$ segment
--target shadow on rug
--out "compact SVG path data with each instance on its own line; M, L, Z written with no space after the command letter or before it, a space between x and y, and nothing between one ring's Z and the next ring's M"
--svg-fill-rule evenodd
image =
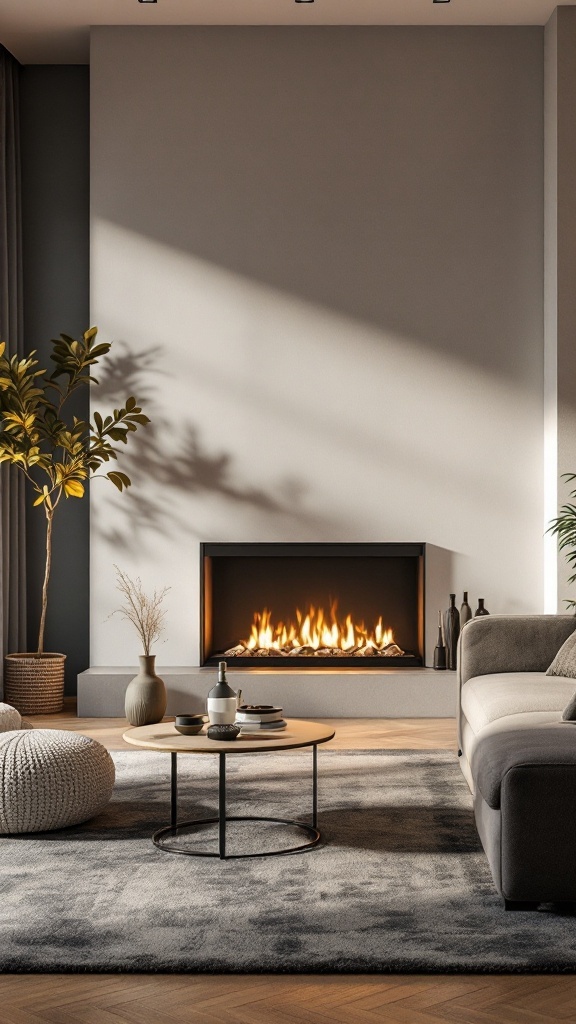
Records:
M138 971L185 972L556 972L576 969L576 935L569 911L506 914L495 891L473 822L470 796L454 755L448 752L379 751L348 753L319 750L319 823L325 844L300 855L237 861L180 857L157 851L150 835L169 820L169 758L145 751L115 753L117 784L107 812L83 826L50 834L0 839L0 968L3 972ZM228 812L309 819L311 803L311 763L309 753L229 756ZM180 819L215 815L217 796L217 759L180 757ZM229 825L229 853L293 845L301 836L288 826ZM190 848L216 849L214 828L177 840Z

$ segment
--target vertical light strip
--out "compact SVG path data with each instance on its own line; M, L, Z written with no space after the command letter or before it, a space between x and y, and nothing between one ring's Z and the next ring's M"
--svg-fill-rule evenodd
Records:
M544 589L543 601L545 613L558 612L558 563L556 538L546 532L551 520L557 515L558 503L558 255L558 157L557 96L558 73L557 62L557 16L555 11L545 27L544 42L544 380L543 409L544 499L543 503L544 521L543 569Z

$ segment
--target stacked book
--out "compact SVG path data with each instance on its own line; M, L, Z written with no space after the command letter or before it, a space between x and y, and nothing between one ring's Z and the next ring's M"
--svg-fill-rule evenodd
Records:
M287 724L282 717L283 709L269 705L242 705L237 709L236 718L236 724L240 726L243 735L258 734L265 732L275 732L286 728Z

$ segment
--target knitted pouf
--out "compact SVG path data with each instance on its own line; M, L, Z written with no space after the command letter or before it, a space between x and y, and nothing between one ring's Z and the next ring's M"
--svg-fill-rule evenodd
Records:
M25 730L0 733L0 834L10 834L47 831L74 825L93 817L105 807L111 797L115 776L114 764L106 749L98 742L86 736L60 730Z
M10 705L5 703L0 703L0 733L20 729L22 721L20 713Z

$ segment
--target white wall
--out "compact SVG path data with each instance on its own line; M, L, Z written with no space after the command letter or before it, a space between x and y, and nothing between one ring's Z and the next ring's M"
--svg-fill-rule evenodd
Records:
M547 523L556 515L559 507L574 500L569 497L575 485L562 479L563 474L573 473L576 460L576 348L574 342L576 327L576 290L574 286L574 271L576 256L576 135L574 124L574 106L576 99L576 6L557 7L546 27L545 44L545 149L546 171L545 213L546 265L545 288L545 410L546 414L545 457L545 512ZM556 538L549 537L547 543L549 555L546 561L549 610L566 611L566 601L574 600L576 590L567 582L574 570L566 562L564 551L555 558Z
M484 596L491 611L530 612L542 609L543 320L542 299L542 34L540 29L155 29L97 28L92 40L92 320L115 345L115 362L100 391L110 403L134 391L154 421L123 461L135 487L123 497L96 482L92 488L92 664L131 664L138 652L136 638L119 619L106 619L116 604L112 563L140 575L147 586L170 584L168 639L158 658L167 665L198 663L198 544L200 540L426 541L434 546L428 572L428 647L433 646L435 611L446 605L449 589Z

